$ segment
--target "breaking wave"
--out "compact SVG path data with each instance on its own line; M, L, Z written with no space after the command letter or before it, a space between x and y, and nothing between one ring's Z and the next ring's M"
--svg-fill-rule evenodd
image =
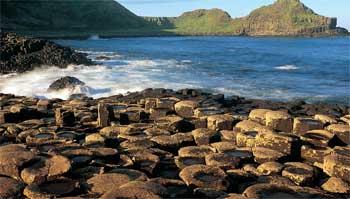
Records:
M280 70L296 70L300 69L300 67L293 65L285 65L281 66L275 67L275 69Z

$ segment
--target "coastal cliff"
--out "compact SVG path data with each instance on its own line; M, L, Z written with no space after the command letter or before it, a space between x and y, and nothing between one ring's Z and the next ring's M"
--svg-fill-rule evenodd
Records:
M127 36L198 35L228 35L267 36L326 36L349 35L349 32L343 28L337 27L337 18L327 17L319 15L305 5L299 0L278 0L273 4L259 8L253 11L247 16L239 18L233 18L225 11L218 9L212 9L208 10L202 9L183 13L178 17L139 17L117 2L112 0L92 1L63 1L55 0L51 1L31 0L8 0L6 1L1 1L1 31L12 32L20 34L41 37L81 37L85 38L94 35L98 35L104 37Z
M275 3L270 5L259 8L251 12L248 16L240 18L233 18L225 11L218 9L213 9L207 10L203 9L187 12L178 17L173 18L145 17L146 20L151 22L155 25L159 25L171 32L182 35L238 35L261 36L324 36L345 35L349 34L347 30L343 28L337 27L337 18L325 17L317 14L298 0L277 0ZM167 24L163 24L166 20Z

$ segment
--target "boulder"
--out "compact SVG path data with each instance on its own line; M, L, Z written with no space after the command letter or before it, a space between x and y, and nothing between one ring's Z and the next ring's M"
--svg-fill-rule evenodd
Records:
M66 76L55 81L49 86L48 91L56 91L64 89L73 89L77 86L84 86L85 84L85 83L74 77Z

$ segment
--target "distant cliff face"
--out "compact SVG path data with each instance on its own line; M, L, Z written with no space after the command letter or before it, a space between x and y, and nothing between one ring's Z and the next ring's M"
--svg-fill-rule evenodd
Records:
M108 36L137 36L160 35L241 35L264 36L323 36L348 34L348 31L342 28L336 28L337 22L336 18L323 17L313 12L298 0L277 0L274 4L260 8L254 11L249 15L245 17L233 19L227 12L217 9L204 10L204 9L187 12L178 17L138 17L120 4L113 0L97 0L97 1L85 0L1 0L1 31L10 32L14 32L26 35L45 37L84 37L93 35Z
M217 9L205 10L196 10L191 12L187 12L180 16L169 20L172 25L167 24L167 28L173 27L170 31L180 34L187 35L240 35L263 36L324 36L348 34L346 29L336 27L337 25L337 19L335 18L325 17L317 14L298 0L277 0L273 5L265 6L255 10L245 17L233 19L229 14L222 10ZM153 18L149 18L145 20L150 20ZM166 20L164 17L162 20ZM161 23L157 25L162 25Z
M343 32L341 29L337 29L337 19L335 18L324 17L317 14L314 11L307 7L298 0L277 0L274 4L260 8L254 11L248 16L240 19L241 23L241 28L244 33L248 35L300 35L335 34Z

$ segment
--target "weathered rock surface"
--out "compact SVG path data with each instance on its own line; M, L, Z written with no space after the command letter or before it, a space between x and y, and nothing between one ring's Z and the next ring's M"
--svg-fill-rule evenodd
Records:
M314 107L317 113L320 105L307 105L304 110L301 104L297 110L286 103L248 100L241 98L233 104L231 99L226 99L219 95L213 95L194 90L175 91L162 89L148 89L144 91L99 99L84 98L65 100L52 99L45 101L37 99L0 94L1 112L5 113L0 124L0 197L13 198L119 198L196 198L293 197L344 198L349 192L350 167L349 160L350 148L344 143L347 127L346 121L340 119L348 108L334 105L322 105L322 110L330 110L325 115L335 119L336 123L324 117L308 115L308 119L301 122L302 133L282 132L290 129L292 120L304 115ZM151 110L161 108L171 112L164 117L150 119ZM208 111L208 107L216 113L197 118L195 110ZM175 105L180 103L181 110L187 117L178 116ZM308 123L309 119L317 124L317 130ZM246 111L245 115L240 114L242 110ZM82 119L85 115L90 119ZM223 112L218 114L217 109Z
M0 71L1 74L12 73L16 72L21 73L32 70L43 65L50 66L56 66L62 68L66 67L70 64L80 64L91 65L92 61L86 58L83 54L75 52L75 51L67 47L64 47L49 41L38 39L23 37L12 34L5 33L1 33L0 48L1 52Z

